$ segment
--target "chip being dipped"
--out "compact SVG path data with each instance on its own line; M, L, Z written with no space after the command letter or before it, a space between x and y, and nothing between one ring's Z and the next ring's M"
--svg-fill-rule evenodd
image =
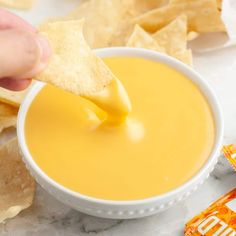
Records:
M23 162L19 153L18 145L16 137L0 148L0 223L9 218L15 217L18 213L27 208L31 205L34 197L35 187L35 183L33 179L30 175Z
M40 27L40 33L48 39L53 51L53 55L50 60L49 64L45 70L35 77L35 79L41 81L52 84L58 87L78 95L88 95L92 93L99 92L113 80L114 76L102 60L93 53L86 42L83 36L83 20L72 20L68 21L49 22Z
M30 9L32 6L34 2L34 0L0 0L0 5L8 7L16 8L21 9Z

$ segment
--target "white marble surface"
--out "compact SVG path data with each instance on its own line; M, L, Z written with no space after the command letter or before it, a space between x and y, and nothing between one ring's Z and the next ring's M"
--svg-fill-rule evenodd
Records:
M0 225L0 236L64 236L83 236L87 235L108 236L170 236L179 236L183 235L184 224L192 217L208 206L212 202L222 195L236 186L236 174L224 159L221 158L215 170L207 181L191 196L183 202L178 204L167 211L160 214L142 219L134 220L109 220L92 217L78 212L60 203L38 186L35 202L33 206L23 212L13 219L8 221L4 224ZM220 51L203 54L194 54L194 61L196 70L201 73L214 89L219 99L222 106L225 120L225 143L236 143L236 48L229 48ZM17 12L22 16L34 23L38 23L47 16L52 15L60 15L68 11L77 2L74 0L39 0L39 3L32 12L25 13Z

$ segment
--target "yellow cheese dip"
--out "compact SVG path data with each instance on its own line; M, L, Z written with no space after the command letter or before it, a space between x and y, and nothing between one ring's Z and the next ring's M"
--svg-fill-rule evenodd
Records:
M106 115L103 111L86 99L66 92L54 87L47 85L41 90L32 103L27 114L25 126L26 141L32 156L41 169L50 177L65 187L85 195L101 199L118 200L134 200L147 198L170 191L186 182L197 173L206 161L213 147L215 135L215 129L213 117L208 103L198 87L182 74L166 65L141 58L116 57L104 59L107 64L124 85L132 103L132 110L126 122L119 126L99 126Z

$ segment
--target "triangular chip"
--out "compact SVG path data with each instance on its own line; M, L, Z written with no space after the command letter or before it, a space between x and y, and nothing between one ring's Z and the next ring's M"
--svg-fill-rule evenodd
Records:
M23 9L30 9L32 6L34 2L34 0L0 0L0 5L8 7Z
M73 20L69 21L65 21L46 23L40 28L40 33L48 39L53 51L53 55L50 60L49 64L46 69L34 78L37 80L52 84L63 89L78 95L88 95L102 90L105 86L109 84L114 77L112 73L102 60L93 53L87 44L83 36L83 20Z
M140 16L135 19L135 23L139 24L142 27L146 30L150 32L154 32L159 29L163 27L169 23L177 17L182 14L186 14L188 18L188 27L189 31L204 32L220 32L225 31L225 27L221 19L221 12L218 10L216 0L172 0L169 5L159 8L155 9Z
M68 15L67 19L75 20L76 19L84 19L84 36L90 47L95 48L105 47L109 45L110 40L117 28L121 21L125 20L131 13L129 12L130 6L130 0L126 1L122 0L89 0L79 5L73 12Z
M35 183L25 166L20 155L17 141L16 137L0 148L0 223L7 219L15 216L24 209L28 208L32 203L34 197L35 187Z
M187 19L186 15L181 15L178 17L166 26L161 29L152 35L153 37L160 46L164 47L168 55L169 55L187 64L192 66L192 51L189 49L187 49L187 41L188 37L187 30Z
M133 32L130 37L127 43L127 46L131 47L135 47L142 48L151 49L160 52L164 52L165 54L165 49L158 44L153 38L138 25L136 25Z
M172 39L175 43L174 35L168 35L172 37L167 38L167 43L165 44L160 45L158 41L156 41L154 37L153 37L141 28L140 26L136 25L133 32L128 41L127 46L132 47L136 47L149 49L157 51L162 53L166 53L171 56L185 63L185 64L192 65L192 52L191 50L186 48L186 44L185 42L185 47L180 47L178 48L179 50L172 51L172 53L170 53L170 48L169 44L172 44ZM185 39L186 41L186 37L185 35ZM177 48L177 44L175 47ZM167 50L169 50L168 54Z
M152 35L153 37L159 45L166 49L166 52L171 55L176 52L181 51L186 49L187 45L187 16L185 15L181 15L174 20L169 24Z
M27 89L23 91L18 92L12 91L2 88L0 88L0 100L1 102L9 104L16 107L19 107L21 103L26 95L28 91L28 89Z

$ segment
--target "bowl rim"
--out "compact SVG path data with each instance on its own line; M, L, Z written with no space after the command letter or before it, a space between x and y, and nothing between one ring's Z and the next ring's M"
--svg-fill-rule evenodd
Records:
M212 111L215 122L216 133L214 146L212 151L206 162L196 174L186 182L180 186L172 190L159 195L147 198L135 200L109 200L92 197L74 191L62 185L51 178L39 167L32 157L26 143L24 129L24 125L27 111L34 98L45 84L41 82L35 82L35 83L27 94L22 103L19 110L17 122L17 135L20 149L24 157L24 161L46 182L64 193L73 197L94 203L110 206L116 206L127 205L125 206L140 205L150 203L150 204L163 199L169 199L183 192L198 183L201 177L209 173L209 168L215 163L221 148L223 141L223 136L224 126L222 113L220 105L216 96L210 87L207 81L204 80L201 75L192 68L172 57L147 49L123 47L112 47L108 48L95 49L95 52L98 56L103 57L124 56L129 57L139 57L163 63L177 70L188 78L197 85L206 98Z

